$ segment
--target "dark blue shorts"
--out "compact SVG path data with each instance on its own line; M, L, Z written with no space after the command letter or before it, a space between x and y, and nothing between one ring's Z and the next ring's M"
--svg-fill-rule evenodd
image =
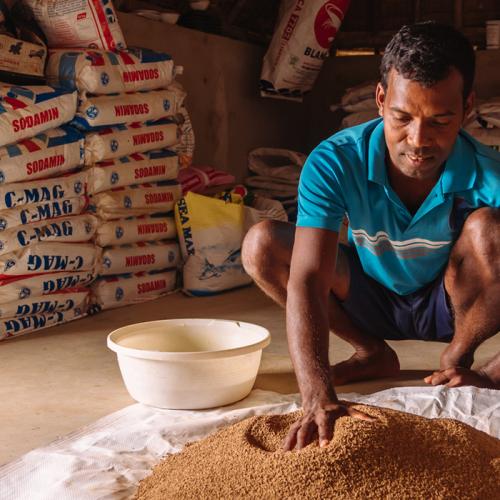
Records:
M454 331L452 312L447 302L446 293L443 281L444 273L431 283L418 291L404 296L398 295L364 273L355 248L341 245L342 252L348 257L350 268L350 287L347 299L341 304L355 325L366 334L378 338L390 340L406 340L411 339L447 342L451 341Z

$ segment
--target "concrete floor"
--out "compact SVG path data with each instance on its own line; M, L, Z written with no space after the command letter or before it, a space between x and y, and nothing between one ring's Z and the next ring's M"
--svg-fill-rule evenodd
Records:
M106 335L114 329L132 323L166 318L201 317L234 319L262 324L272 332L272 343L265 351L256 384L257 388L289 393L297 392L297 387L286 345L283 311L276 306L255 287L251 287L210 298L188 298L179 293L156 301L106 312L78 321L0 343L0 400L2 406L0 432L0 464L8 462L34 448L42 446L125 406L134 403L124 387L114 354L106 348ZM395 386L423 385L422 377L438 366L439 356L444 344L405 341L390 343L397 349L403 371L397 379L388 379L341 386L338 392L352 392L369 393ZM500 336L496 335L477 350L476 363L481 363L500 349ZM334 337L329 358L335 362L347 358L352 352L351 347Z

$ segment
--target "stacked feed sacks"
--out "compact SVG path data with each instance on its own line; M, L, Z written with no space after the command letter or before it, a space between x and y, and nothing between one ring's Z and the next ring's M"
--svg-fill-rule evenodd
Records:
M468 118L464 128L470 134L479 141L495 149L500 151L500 96L486 101L478 101L474 110Z
M251 151L248 158L248 168L251 175L245 179L245 185L250 189L252 193L258 196L279 201L285 209L290 221L295 221L297 213L297 200L299 180L303 165L306 159L305 155L299 152L284 149L272 148L258 148Z
M89 296L89 285L94 279L98 250L91 241L97 229L97 218L90 214L84 214L87 202L85 176L81 169L83 165L84 136L66 124L74 118L78 96L73 92L63 91L46 86L13 86L2 84L0 88L0 339L9 337L79 318L86 314Z
M379 116L375 98L377 82L366 82L347 89L341 99L341 103L332 105L329 110L333 111L342 110L344 116L340 125L340 129L348 128L371 120Z
M173 218L168 215L183 193L178 182L179 156L169 149L177 145L181 136L179 117L184 111L183 104L185 95L181 87L175 82L173 61L168 55L140 49L129 49L116 52L97 50L52 50L49 57L48 76L50 81L79 93L78 110L73 124L85 133L85 163L90 196L90 210L100 219L95 242L103 248L99 268L100 279L93 285L95 311L153 299L176 288L176 268L181 260ZM180 122L187 122L182 116Z

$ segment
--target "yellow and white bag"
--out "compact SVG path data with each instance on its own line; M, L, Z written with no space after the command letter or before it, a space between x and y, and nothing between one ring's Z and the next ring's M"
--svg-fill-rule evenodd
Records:
M204 196L190 192L176 204L175 213L177 228L182 255L184 260L183 277L183 291L190 295L198 296L209 295L249 284L253 281L244 271L241 261L241 246L245 232L245 208L243 204L232 203L219 199Z

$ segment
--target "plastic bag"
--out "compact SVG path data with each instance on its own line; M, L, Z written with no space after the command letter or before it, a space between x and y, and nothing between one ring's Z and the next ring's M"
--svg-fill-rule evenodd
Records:
M349 6L350 0L282 0L278 23L269 48L264 58L260 84L262 96L301 100L303 95L311 90L322 66L324 60L329 56L329 50Z
M83 215L47 220L11 229L0 233L0 255L16 251L41 242L64 242L68 243L85 242L90 241L93 237L97 229L98 222L97 218L90 214L83 214Z
M116 14L112 0L23 0L31 9L36 20L46 36L50 47L76 47L80 48L85 47L98 48L108 50L125 49L126 45Z
M0 146L11 144L36 135L47 130L58 127L72 120L76 112L77 98L76 92L71 93L46 86L16 86L4 84L0 84Z
M135 217L104 222L97 228L96 243L101 246L105 246L128 244L149 241L156 241L175 238L177 234L174 218L162 215Z
M91 130L103 127L109 127L122 124L151 121L174 116L179 112L186 94L180 89L174 87L170 89L102 96L83 96L79 101L77 113L71 124L82 130Z
M139 243L131 245L113 246L105 248L102 253L99 270L99 274L105 276L119 274L158 270L177 267L180 262L180 252L178 243L170 241Z
M253 281L244 271L241 260L241 247L245 230L245 208L243 204L229 203L219 199L207 197L190 192L176 204L175 213L177 228L182 255L184 260L183 275L183 291L188 294L197 296L209 295L249 284Z
M89 93L97 95L150 90L165 88L173 82L175 74L173 59L167 54L161 53L146 49L131 48L125 51L116 52L93 50L84 51L57 49L50 50L46 70L47 79L50 84L63 87L68 90L77 90L82 93Z
M248 158L248 167L251 172L260 176L273 177L298 183L300 177L301 171L307 157L302 153L290 150L277 148L257 148L250 152Z
M181 197L181 185L173 181L130 186L123 188L118 188L97 194L92 197L89 208L104 220L111 220L126 217L173 211L175 202Z
M180 169L178 177L178 181L181 183L183 192L185 194L190 191L202 194L209 187L228 185L234 184L236 180L233 174L223 171L214 169L213 167L207 166L199 166L198 165Z
M59 128L53 129L16 143L0 147L0 184L24 181L54 176L77 168L83 165L84 153L84 136L72 127L64 125Z
M54 311L53 313L33 315L10 319L0 320L0 340L2 340L47 328L85 317L88 312L78 307L65 311Z
M176 287L177 269L164 271L145 273L140 273L101 278L92 285L92 312L130 305L156 299L174 291Z
M61 201L68 198L78 197L86 194L86 175L83 171L75 174L29 182L24 182L0 185L0 210L9 209L26 205L57 201Z
M85 150L85 165L91 165L100 161L118 158L136 153L140 153L159 149L168 148L178 142L180 134L177 124L167 118L153 122L143 123L134 123L126 125L119 125L111 128L107 128L94 133L90 133L86 137Z
M7 303L18 300L22 300L31 297L37 297L70 289L81 288L89 285L95 280L96 276L94 272L90 271L82 272L59 272L43 274L32 276L10 277L0 280L0 304Z
M8 253L0 256L0 279L11 276L21 276L52 272L67 271L90 271L94 270L100 253L100 248L88 243L79 244L75 243L65 243L43 242L14 252Z
M160 150L146 153L136 153L126 157L101 162L96 164L88 170L88 188L89 194L95 194L113 189L119 187L124 187L146 182L146 183L173 180L177 179L179 171L179 165L178 156L170 150Z
M31 297L0 304L0 318L6 318L23 317L35 314L44 314L53 313L58 311L63 312L78 308L83 311L86 310L89 302L89 289L83 289L54 293L39 297Z
M2 232L16 227L50 219L54 219L65 216L78 215L84 211L88 204L88 200L86 196L69 198L63 198L55 200L27 205L22 205L14 208L10 208L0 211L0 238Z

